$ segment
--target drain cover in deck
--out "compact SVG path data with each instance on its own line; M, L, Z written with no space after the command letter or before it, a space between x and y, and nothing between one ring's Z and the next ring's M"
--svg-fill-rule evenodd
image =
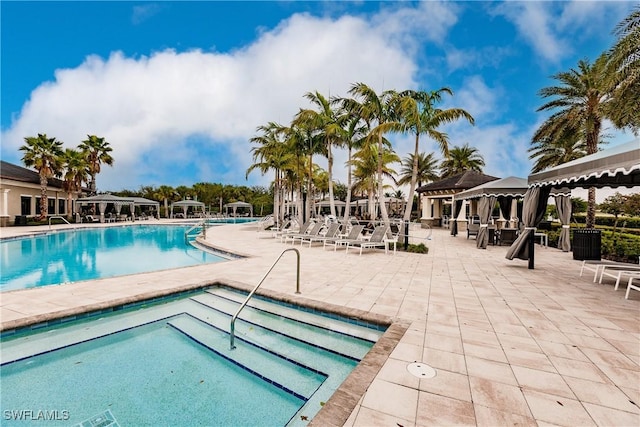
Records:
M423 363L417 362L408 365L407 370L413 375L419 378L427 379L432 378L436 376L436 371L431 367Z

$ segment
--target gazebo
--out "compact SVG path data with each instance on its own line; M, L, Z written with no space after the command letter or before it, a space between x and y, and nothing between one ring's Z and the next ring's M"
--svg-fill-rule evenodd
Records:
M500 178L473 171L465 171L465 172L437 181L419 187L416 191L420 196L422 209L421 222L423 226L440 226L443 213L444 204L452 203L454 196L459 193L465 190L470 189L482 184L499 179ZM456 220L461 222L466 223L466 201L463 201L459 209L452 212L452 220ZM476 205L474 202L471 206L471 214L475 213Z
M319 215L330 208L330 200L322 200L315 203L316 210L316 214ZM334 205L336 209L336 216L344 216L344 210L346 206L346 202L338 200L334 200Z
M231 209L234 217L236 216L238 207L239 208L244 209L248 208L249 210L249 216L253 217L253 206L252 204L241 201L238 201L230 203L224 205L225 211L226 209L226 214L229 215L229 209Z
M120 214L122 206L127 205L129 206L133 219L134 213L134 206L135 202L133 198L121 197L109 194L100 194L98 195L76 199L76 206L78 205L97 204L100 212L100 222L105 222L105 211L108 204L113 204L118 215Z
M134 206L153 206L155 214L155 215L159 220L160 216L160 212L159 207L160 207L160 203L156 201L140 197L130 197L132 198L134 202Z
M183 200L176 202L172 203L170 207L170 217L174 219L174 208L177 207L181 208L184 212L186 218L186 214L189 207L193 207L195 211L199 207L203 214L205 209L205 203L193 200Z
M553 188L567 188L640 187L640 138L631 141L531 175L527 178L529 187L524 197L523 218L525 229L508 250L506 258L511 260L516 257L528 261L528 268L534 269L534 246L533 238L536 228L541 221L546 210L546 202ZM563 224L563 233L569 234L568 219L570 215L570 200L566 200L563 210L568 211L563 213L560 218Z

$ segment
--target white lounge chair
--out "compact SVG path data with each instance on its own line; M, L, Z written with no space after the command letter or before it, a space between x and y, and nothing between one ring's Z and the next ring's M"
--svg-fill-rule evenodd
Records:
M309 241L309 246L310 248L313 242L323 242L327 240L336 238L336 237L340 230L341 224L334 222L335 223L330 223L326 230L326 232L322 235L310 236L306 237L306 236L301 239L301 246L305 242Z
M338 246L347 246L351 242L359 241L363 230L365 226L357 224L358 225L353 225L350 231L347 236L343 237L339 237L332 239L327 239L324 241L323 248L325 248L329 244L333 244L335 252Z
M636 279L640 281L640 276L633 276L629 278L625 295L625 299L628 299L630 291L630 290L634 289L632 290L640 291L640 285L636 285L632 284L633 280L637 280Z
M314 225L309 228L307 228L306 232L286 235L285 244L289 239L294 245L297 240L301 240L306 237L319 235L321 230L324 226L324 224L320 222L312 224Z
M360 256L364 248L385 248L385 252L388 247L388 243L385 240L388 228L386 225L376 226L369 240L363 240L347 243L346 253L348 253L349 247L356 247L356 246L360 248Z

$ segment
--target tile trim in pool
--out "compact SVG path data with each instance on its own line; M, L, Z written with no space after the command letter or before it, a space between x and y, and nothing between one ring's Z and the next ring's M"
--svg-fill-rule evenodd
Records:
M215 353L229 362L254 375L266 382L275 386L293 396L306 402L310 399L292 390L285 386L266 377L254 370L232 359L206 344L170 324L169 325L174 329L196 343ZM270 350L245 340L240 337L236 338L249 346L250 345L275 356L320 375L324 376L326 380L328 376L326 373L300 363L283 355L278 354ZM196 321L218 330L221 331L221 329L216 327L190 315L191 314L183 313Z
M34 331L39 331L44 328L57 326L79 320L86 320L91 318L122 311L138 309L150 305L155 305L164 303L202 292L211 286L199 287L198 288L179 291L166 295L161 295L137 301L129 302L100 309L92 310L72 315L55 318L15 328L0 331L0 340L15 336L21 334L27 334Z

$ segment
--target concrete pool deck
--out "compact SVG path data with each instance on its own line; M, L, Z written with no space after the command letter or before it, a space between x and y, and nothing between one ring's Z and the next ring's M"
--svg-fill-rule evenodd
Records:
M385 255L383 251L348 252L296 245L301 255L301 297L408 321L409 326L344 425L352 426L511 425L583 426L594 425L640 426L640 292L631 292L629 300L624 300L624 286L615 291L609 279L602 285L592 283L592 273L579 277L580 262L572 259L572 254L536 245L536 269L528 270L526 261L504 259L508 247L490 246L485 250L476 249L474 240L450 236L448 230L434 229L430 240L425 240L426 230L412 230L429 248L428 255L399 252ZM164 292L214 281L256 285L283 249L291 248L248 224L211 227L206 236L210 244L248 257L221 263L19 291L0 292L0 320L4 329L66 310L71 311L88 304L105 305L142 294ZM287 253L262 286L267 289L293 295L295 291L295 256ZM438 374L432 379L419 379L407 371L408 364L418 361L433 367ZM30 231L30 227L0 228L2 238Z

